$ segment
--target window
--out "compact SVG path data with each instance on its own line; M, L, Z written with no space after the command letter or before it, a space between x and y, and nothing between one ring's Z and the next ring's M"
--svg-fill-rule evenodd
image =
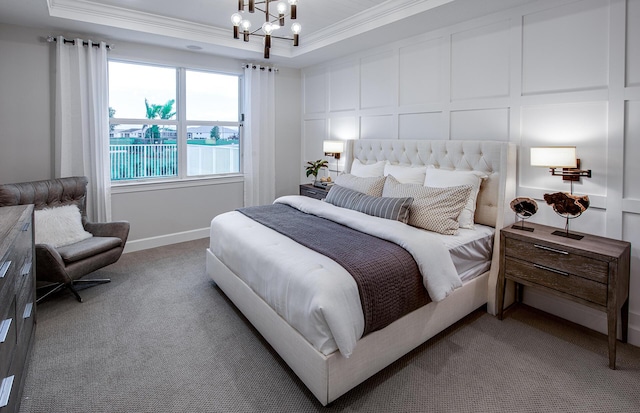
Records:
M166 67L118 61L109 61L109 125L111 181L135 180L174 177L179 178L234 173L240 173L240 131L239 126L240 76L175 67Z

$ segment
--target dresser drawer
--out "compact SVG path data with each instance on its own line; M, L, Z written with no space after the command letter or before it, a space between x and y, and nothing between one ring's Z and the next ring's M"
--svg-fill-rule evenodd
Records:
M607 285L585 278L568 273L562 273L555 268L551 268L545 265L536 264L518 259L506 257L506 270L505 277L519 281L524 281L545 287L603 306L607 306Z
M608 262L595 259L574 253L561 247L550 246L539 243L533 243L507 237L505 255L508 257L513 257L525 260L535 264L539 264L571 274L578 274L582 277L604 284L608 282Z
M9 370L16 346L17 338L17 324L15 318L15 300L13 300L0 314L0 378L5 377L5 376Z

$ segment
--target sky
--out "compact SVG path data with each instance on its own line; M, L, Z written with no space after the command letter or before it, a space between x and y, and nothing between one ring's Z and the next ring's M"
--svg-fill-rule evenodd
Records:
M171 99L176 99L176 69L168 67L150 66L120 62L109 61L109 106L116 110L114 118L146 118L145 98L152 104L162 105ZM186 70L187 120L226 121L238 121L238 109L239 77L237 76L206 72Z

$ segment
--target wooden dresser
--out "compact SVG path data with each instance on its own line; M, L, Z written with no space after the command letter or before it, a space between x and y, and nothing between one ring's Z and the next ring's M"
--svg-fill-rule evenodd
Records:
M0 207L0 413L19 411L26 363L32 346L35 326L35 261L33 235L33 205Z
M621 313L622 341L626 343L628 331L628 308L630 265L630 243L622 241L586 234L576 233L585 237L578 240L551 234L558 228L530 223L524 225L534 229L533 233L510 227L503 228L500 233L501 257L498 285L498 317L502 320L503 313L505 282L509 279L519 284L541 289L558 296L607 313L609 355L609 367L615 370L616 354L617 316Z

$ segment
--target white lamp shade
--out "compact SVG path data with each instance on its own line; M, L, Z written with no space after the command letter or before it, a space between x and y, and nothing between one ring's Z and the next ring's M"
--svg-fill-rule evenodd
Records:
M540 166L552 168L576 168L577 166L576 147L532 147L530 153L530 166Z
M326 153L343 153L344 151L344 142L339 140L327 140L323 141L323 152Z

